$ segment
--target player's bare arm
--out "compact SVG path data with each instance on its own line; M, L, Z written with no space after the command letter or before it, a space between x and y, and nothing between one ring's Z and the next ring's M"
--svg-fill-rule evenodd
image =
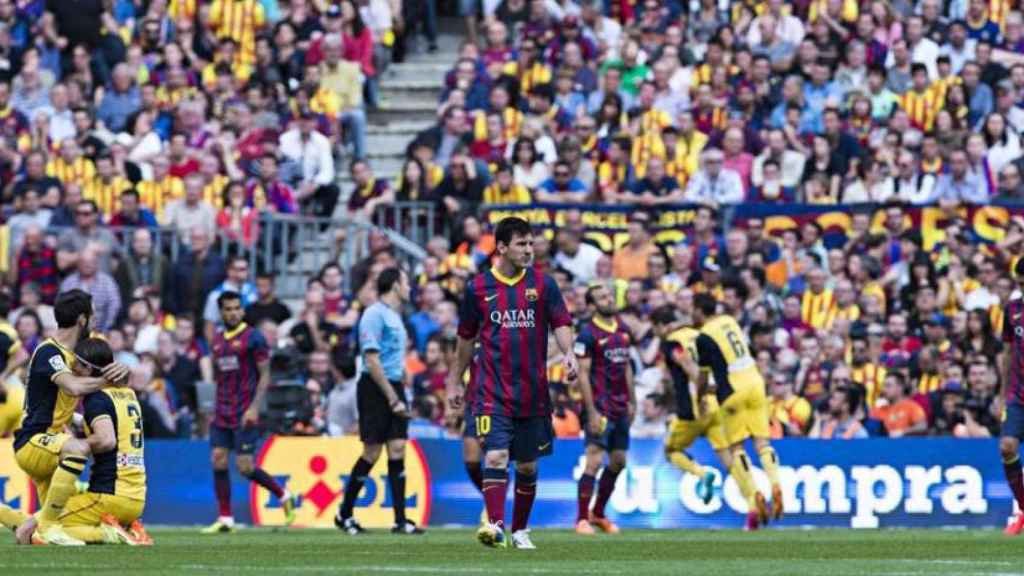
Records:
M705 371L699 371L696 379L691 381L696 382L696 388L695 393L697 394L696 398L701 399L707 393L708 385L708 373ZM697 418L702 418L704 409L703 403L699 401L694 403L696 408L696 414Z
M270 361L268 359L258 363L259 379L255 393L251 403L249 407L243 415L243 426L254 426L258 424L259 416L259 410L266 392L269 387L270 381Z
M554 334L558 345L563 354L563 364L566 371L566 377L569 382L574 381L578 376L580 371L578 362L573 352L574 338L572 328L568 326L563 326L555 329Z
M596 435L601 433L600 415L597 411L593 396L593 392L589 378L592 360L588 356L583 356L578 359L579 365L579 371L577 375L577 380L588 418L586 424L590 433Z
M199 360L199 369L204 382L215 382L212 361L209 355L204 355Z
M30 357L24 347L19 346L17 350L10 356L7 366L0 374L0 390L2 390L3 383L13 374L28 364Z
M625 369L625 375L628 393L628 402L627 413L629 421L632 422L636 413L636 396L635 392L633 367L631 362L627 362Z
M108 384L106 377L86 377L76 376L69 372L61 372L53 377L53 381L61 390L70 395L76 397L83 396L101 389Z
M107 416L98 416L89 425L91 433L85 440L89 445L90 449L93 454L101 454L117 449L117 435L111 418Z
M998 398L1003 399L1005 398L1005 389L1009 379L1012 351L1010 346L1004 346L1001 355L1001 364L999 373L1000 377L999 392Z
M456 345L455 362L446 379L446 396L447 400L446 407L448 420L458 418L463 407L464 389L462 377L472 359L474 341L458 336Z
M374 382L385 396L389 406L394 414L402 416L407 416L408 412L404 404L397 395L384 373L380 360L380 356L378 351L367 351L365 355L366 362L370 375Z

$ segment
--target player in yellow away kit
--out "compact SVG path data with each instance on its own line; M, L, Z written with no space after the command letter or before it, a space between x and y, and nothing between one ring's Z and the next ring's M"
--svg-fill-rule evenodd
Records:
M676 410L664 446L666 457L673 465L699 478L697 494L707 504L713 497L715 474L709 469L694 461L685 451L701 436L705 437L727 470L731 468L733 461L726 438L717 401L713 394L707 393L698 400L696 390L700 370L697 365L696 340L699 332L692 328L675 328L677 321L675 310L670 306L665 306L654 311L651 316L655 334L661 341L661 351L666 368L672 381ZM698 406L703 401L703 407Z
M146 480L143 450L143 426L140 406L133 390L129 388L108 387L85 396L83 403L87 436L85 440L94 456L88 492L70 497L59 520L65 532L71 537L87 543L150 545L152 541L139 520L145 504ZM113 363L113 351L103 339L91 338L78 343L74 351L76 360L73 370L75 375L84 377L101 375L103 367ZM26 544L28 539L37 544L46 543L30 533L36 519L26 519L19 533L19 541Z
M85 377L73 375L71 368L75 362L73 349L89 332L93 311L91 295L81 290L72 290L58 295L53 309L58 326L55 336L44 341L36 348L29 363L26 391L25 412L21 427L15 434L14 449L16 462L35 484L42 506L35 516L38 522L37 539L47 543L61 545L84 545L82 541L66 534L59 521L68 500L76 491L75 483L84 468L91 451L88 443L73 438L63 431L73 415L79 397L98 391L110 382L120 383L126 381L129 369L114 361L102 370L102 377Z
M751 471L750 459L742 445L747 438L752 438L762 466L770 480L772 488L771 518L780 519L784 510L778 470L779 460L769 441L770 429L764 381L749 350L745 335L735 319L726 314L716 315L717 302L710 294L699 294L694 299L694 323L701 328L696 343L699 366L709 370L714 379L716 394L719 401L725 435L733 457L730 471L748 502L747 529L754 530L769 520L769 509L764 497L756 488ZM698 380L698 394L708 389L708 371L702 371Z

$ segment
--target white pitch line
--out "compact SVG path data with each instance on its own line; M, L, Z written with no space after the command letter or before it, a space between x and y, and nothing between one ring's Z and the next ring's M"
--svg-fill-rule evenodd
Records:
M190 564L174 567L186 570L196 570L220 572L233 572L246 571L267 572L336 573L342 569L346 570L385 573L396 573L405 572L431 574L450 573L470 574L489 573L507 573L504 569L491 567L484 569L439 566L435 567L419 566L346 565L342 566L295 566L287 568L243 565L227 566L220 566L200 564ZM511 567L513 573L546 574L584 574L591 573L577 568L557 569Z

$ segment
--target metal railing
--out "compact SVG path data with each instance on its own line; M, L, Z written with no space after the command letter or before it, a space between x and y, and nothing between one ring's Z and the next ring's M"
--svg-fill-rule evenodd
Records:
M386 205L378 206L372 217L372 222L376 227L391 229L420 246L426 246L427 242L436 235L443 235L447 236L451 223L442 219L436 208L436 204L432 202L394 202Z
M410 273L427 254L421 245L405 237L398 230L343 218L320 218L266 213L260 216L258 235L251 244L242 243L221 229L216 230L212 249L224 259L238 255L246 256L251 274L268 271L276 276L276 294L283 299L295 299L304 297L309 278L316 276L327 262L338 262L343 269L346 292L360 288L351 284L353 267L370 255L369 236L375 233L387 237L396 259ZM178 230L171 227L148 228L152 235L154 252L163 254L172 264L190 249ZM110 249L114 255L130 254L132 238L136 228L126 227L108 227L116 242ZM50 228L49 233L59 236L66 228Z
M281 298L300 298L305 296L308 279L318 275L323 266L330 262L337 262L343 268L346 292L360 288L352 285L352 268L371 255L369 240L371 234L380 234L387 238L396 258L403 267L411 272L427 254L423 248L394 229L345 218L324 218L266 214L261 217L260 235L252 251L255 269L272 271L277 278L276 289Z

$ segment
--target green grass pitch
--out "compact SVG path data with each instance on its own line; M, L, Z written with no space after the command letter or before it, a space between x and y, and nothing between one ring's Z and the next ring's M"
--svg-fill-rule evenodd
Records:
M831 576L907 576L924 575L1005 576L1024 573L1024 540L1009 539L997 531L888 530L876 531L825 530L768 530L748 535L738 531L628 531L616 536L579 537L569 531L539 530L532 533L536 551L486 549L475 542L473 530L433 529L420 538L377 533L354 537L327 530L287 530L246 529L230 535L203 536L190 529L153 529L156 546L147 549L107 546L81 548L17 547L5 534L0 540L0 574L79 574L119 576L133 574L244 574L263 575L354 574L545 575L624 574L630 576L665 574L772 576L810 575Z

